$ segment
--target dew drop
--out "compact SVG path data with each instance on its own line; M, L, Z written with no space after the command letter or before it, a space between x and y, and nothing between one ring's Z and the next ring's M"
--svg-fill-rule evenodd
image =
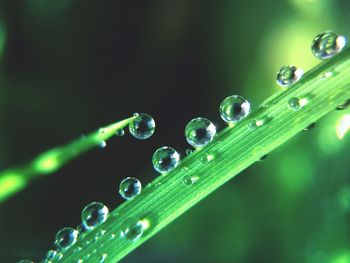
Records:
M187 176L184 176L182 180L185 185L190 186L196 183L198 179L198 176L189 175L185 175Z
M144 227L143 222L135 218L128 218L122 223L121 230L121 234L120 232L121 237L122 237L131 241L135 241L139 239L142 235L144 231Z
M125 132L124 129L118 129L116 132L116 136L120 137L124 136Z
M329 31L327 31L319 34L315 37L311 45L311 48L313 55L319 59L327 59L331 58L337 54L342 51L346 44L346 38L343 36L339 36L333 32Z
M188 148L187 148L185 152L187 154L185 155L189 155L192 154L193 150Z
M299 99L299 98L294 97L288 100L288 104L291 109L295 111L299 110L305 106L308 102L308 100L304 98L303 99Z
M211 142L216 134L216 129L212 122L205 118L199 118L201 117L191 120L186 126L185 131L185 135L187 142L191 145L195 147L202 147Z
M83 248L79 246L75 248L74 252L77 253L81 251L82 249Z
M107 258L108 254L103 254L98 258L100 259L98 259L100 263L106 262L105 261Z
M107 132L107 129L105 128L99 128L98 131L100 134L103 134Z
M94 238L94 241L96 241L102 237L105 233L107 231L103 230L101 230L97 232Z
M251 131L257 130L257 129L263 125L264 125L265 121L266 120L261 119L259 120L253 120L248 123L248 126Z
M223 120L227 123L229 124L233 124L239 121L248 115L250 111L250 103L242 97L240 96L234 95L228 97L224 99L220 106L220 115Z
M314 122L315 123L311 123L311 124L302 130L307 131L314 129L316 127L316 123Z
M62 229L56 234L55 241L55 245L56 245L58 249L65 249L69 247L74 244L77 240L78 235L78 231L70 227L66 227Z
M180 159L178 152L174 149L170 147L165 146L155 150L157 151L153 154L152 161L154 169L160 173L165 173L170 171L176 167L179 163Z
M132 121L129 126L129 130L130 132L135 138L143 140L148 138L152 136L155 130L155 123L153 119L150 115L143 113L141 113L136 116L137 118Z
M203 154L200 159L201 163L206 164L213 160L214 159L214 155L210 154L206 154L208 153L204 154Z
M349 107L350 103L350 99L346 100L343 104L339 105L334 109L336 110L343 110Z
M115 238L115 234L112 233L110 236L110 240L114 239Z
M119 189L119 193L124 199L128 200L133 198L141 193L142 186L140 181L136 178L132 177L126 177L120 184Z
M57 253L57 251L55 250L49 250L46 254L46 255L45 259L50 260L54 259L56 257Z
M104 222L105 222L108 216L108 208L103 204L98 202L94 202L89 204L83 209L81 217L82 217L82 223L84 224L90 229L94 228Z
M102 140L104 141L100 141L98 146L101 148L105 148L107 145L106 141Z
M296 82L301 78L303 74L303 70L296 67L292 65L288 65L290 66L285 66L281 67L281 68L277 74L276 80L278 85L285 87L289 86Z

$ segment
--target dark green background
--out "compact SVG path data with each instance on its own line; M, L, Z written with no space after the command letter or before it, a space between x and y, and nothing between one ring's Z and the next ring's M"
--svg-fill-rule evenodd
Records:
M196 116L208 117L221 129L225 126L218 113L219 104L228 95L239 94L251 101L253 108L278 89L275 83L275 75L280 66L294 64L307 70L318 62L309 51L312 38L321 31L330 29L350 37L350 6L348 1L300 0L237 1L222 0L204 1L184 0L134 1L104 0L0 0L0 169L4 169L28 161L42 151L67 142L102 125L131 116L135 112L145 112L154 116L157 126L154 136L145 141L139 141L127 134L123 138L112 138L104 149L96 149L80 157L54 174L37 180L24 190L0 205L0 263L15 262L24 258L40 260L52 245L55 234L62 227L79 225L81 209L91 201L102 201L112 210L124 200L117 194L119 182L128 175L138 177L144 185L157 176L151 165L151 155L159 146L168 145L174 147L184 156L187 146L183 134L186 123ZM222 187L126 258L123 262L275 262L350 263L350 222L349 137L338 140L335 130L337 121L350 110L330 114L318 123L315 129L297 136L269 156L266 161L256 164Z

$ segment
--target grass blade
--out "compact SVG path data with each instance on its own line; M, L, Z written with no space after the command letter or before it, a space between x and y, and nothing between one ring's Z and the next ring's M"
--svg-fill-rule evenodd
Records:
M39 176L55 172L57 170L68 162L90 149L100 145L100 143L115 135L118 130L122 129L130 123L136 117L132 117L127 119L111 124L76 140L66 145L51 149L41 154L31 162L29 164L19 167L9 169L0 173L0 203L4 201L19 191L25 188L28 183L33 179Z
M121 259L212 192L255 162L331 111L338 105L350 98L350 48L331 59L323 62L305 74L302 79L286 90L275 94L267 100L244 120L233 127L229 127L220 132L214 141L183 159L177 168L165 175L160 176L144 188L144 192L132 200L124 203L112 211L107 221L95 229L79 239L75 245L62 252L62 258L59 262L77 262L81 260L92 262L98 262L103 259L103 262L115 262ZM136 218L144 223L145 229L142 237L134 242L121 237L120 232L125 221L131 218ZM299 98L300 109L296 110L291 109L289 103L292 98ZM98 233L105 233L97 239Z

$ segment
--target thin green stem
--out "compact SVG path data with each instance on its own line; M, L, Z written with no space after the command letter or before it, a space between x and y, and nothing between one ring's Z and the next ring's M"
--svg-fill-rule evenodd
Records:
M66 145L51 149L39 155L32 161L26 165L20 166L22 167L11 168L0 173L0 203L4 201L8 198L26 187L29 182L36 177L54 172L67 163L88 150L99 145L106 140L115 135L118 130L122 129L137 117L132 117L109 125L80 138Z
M105 253L104 262L115 262L121 259L201 200L232 178L270 152L313 123L345 101L350 98L350 48L331 59L323 62L305 74L302 79L286 90L274 95L268 99L245 119L233 127L228 127L218 134L215 140L200 150L197 150L182 160L177 168L165 175L161 175L145 187L142 193L131 201L127 201L112 211L107 221L84 236L81 236L75 245L62 252L62 262L76 262L87 259L91 262L98 262ZM142 221L145 227L142 237L134 242L120 236L121 231L129 217ZM99 232L100 237L96 240Z

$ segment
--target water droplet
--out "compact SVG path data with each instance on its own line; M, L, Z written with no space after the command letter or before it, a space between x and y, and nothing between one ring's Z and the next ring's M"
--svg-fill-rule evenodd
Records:
M224 99L220 106L220 115L223 120L227 123L229 124L233 124L239 121L248 115L250 111L250 103L242 97L240 96L234 95L228 97Z
M139 113L134 113L133 115L134 117L138 117L139 115Z
M335 110L343 110L349 107L350 103L350 99L346 100L343 104L337 106Z
M126 177L120 184L119 189L119 193L124 199L128 200L133 198L141 193L142 186L140 181L136 178L132 177Z
M214 159L214 155L210 154L207 154L207 153L203 155L200 159L201 163L206 164L213 160Z
M112 233L110 236L110 238L111 240L115 238L115 234Z
M106 221L106 220L108 216L108 208L104 205L98 202L94 202L89 204L83 209L82 214L82 223L86 225L89 229L91 229L97 226Z
M190 186L197 182L198 178L198 176L188 175L187 175L183 177L183 180L182 180L185 185Z
M260 156L260 161L265 161L267 159L268 155L269 154L267 154L263 155L261 158Z
M116 132L116 136L120 137L124 136L125 132L124 129L118 129Z
M78 231L70 227L66 227L62 229L56 234L55 240L55 244L58 249L64 249L69 247L74 244L77 240L78 235Z
M335 75L335 72L333 71L328 71L324 72L320 74L320 78L324 80L325 79L327 79Z
M46 258L45 259L49 260L54 259L57 254L57 251L55 250L49 250L46 254Z
M105 148L107 145L106 141L100 141L99 144L100 149L101 148Z
M63 254L62 253L58 253L56 257L56 258L58 261L62 259L63 258Z
M75 262L79 263L83 263L84 262L83 259L79 259Z
M329 31L327 31L319 34L315 37L312 43L311 48L312 52L314 56L320 59L327 59L332 57L339 53L345 47L346 43L346 38L343 36L339 36L333 32Z
M205 118L196 118L192 120L186 125L185 132L185 136L188 143L195 147L202 147L206 145L207 143L211 142L216 134L216 129L212 122Z
M299 110L305 106L308 102L308 100L304 98L303 99L299 99L299 98L294 97L288 100L288 104L291 109L295 111Z
M90 258L91 256L91 255L89 252L88 254L84 255L83 259L86 260Z
M260 119L258 120L253 120L248 123L248 125L249 129L253 131L258 129L260 127L265 123L265 120L264 119Z
M316 127L316 123L314 122L315 123L311 123L311 124L302 130L307 131L314 129Z
M174 149L170 147L165 146L155 150L157 151L153 154L152 161L154 169L160 173L164 173L168 172L173 169L179 164L180 158L178 152Z
M185 155L189 155L194 151L192 149L187 148L185 152L187 154Z
M35 263L33 261L26 259L18 261L18 263Z
M288 65L290 66L285 66L281 67L281 68L277 74L276 81L277 79L277 84L283 87L290 86L301 78L303 74L303 70L296 67L292 65Z
M129 126L129 130L132 135L136 138L141 140L146 139L153 135L153 134L155 130L155 123L153 119L150 115L143 113L137 114L137 118L132 121Z
M139 239L142 235L144 230L144 227L143 222L135 218L128 218L122 223L121 230L121 237L125 238L131 241L135 241Z
M94 237L93 241L96 241L102 237L106 232L105 230L102 230L98 231Z
M99 262L101 263L105 262L106 259L108 255L106 254L102 254L99 258Z

